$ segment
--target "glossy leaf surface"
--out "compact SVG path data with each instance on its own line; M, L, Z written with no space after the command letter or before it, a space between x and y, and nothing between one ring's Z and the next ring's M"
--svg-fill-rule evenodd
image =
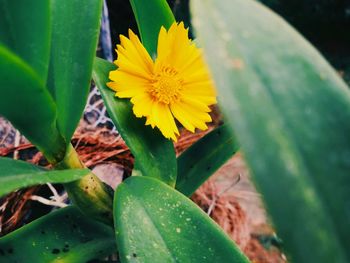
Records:
M257 2L249 0L228 0L224 1L202 0L192 0L193 20L200 43L204 46L206 55L219 91L219 100L228 121L235 133L244 155L251 169L258 187L261 191L280 235L294 262L350 262L350 251L346 245L350 242L350 222L349 203L350 181L349 173L350 167L350 90L330 66L311 45L282 19Z
M0 0L0 42L30 65L44 84L46 81L49 61L50 47L50 32L51 27L50 18L50 1L44 0L38 0L34 1L29 4L25 4L15 0Z
M34 185L38 184L51 183L64 183L71 182L77 180L81 178L89 173L88 169L55 170L45 170L40 167L26 162L15 160L10 158L6 158L0 157L0 197L8 193L17 189Z
M43 82L30 66L10 51L4 46L0 46L0 114L5 117L28 139L41 150L50 161L54 162L63 157L65 150L65 143L58 131L56 125L56 106L51 96L44 86Z
M176 189L185 195L190 196L216 171L231 157L236 153L239 147L238 147L235 139L231 132L226 125L224 125L210 132L190 147L178 157L178 174L176 186Z
M95 55L99 31L100 19L102 7L102 0L87 0L83 2L75 0L51 0L52 18L52 39L48 86L56 102L58 111L58 127L68 143L79 121L85 106L90 86L93 62Z
M145 126L145 120L136 118L132 111L132 106L129 100L115 97L115 92L106 86L106 83L109 82L108 76L110 71L115 69L114 64L102 59L96 58L94 66L93 78L101 93L109 114L121 135L130 149L135 158L139 168L143 175L157 178L172 186L175 186L176 176L176 161L174 148L172 142L164 138L158 130L153 129L149 126Z
M148 1L138 0L130 0L131 5L137 22L142 42L146 49L151 55L151 57L155 58L157 51L158 36L160 31L161 26L164 26L167 30L175 20L174 16L166 0L152 0Z
M165 262L234 262L239 263L248 261L235 245L213 221L199 208L190 200L175 190L156 179L140 176L133 176L124 181L117 189L115 196L114 208L117 244L121 262L138 262L142 263Z
M77 208L71 206L51 213L37 220L32 222L13 232L1 238L0 239L0 261L11 263L19 262L52 263L67 262L84 263L104 257L115 252L115 243L112 228L92 220L81 214Z

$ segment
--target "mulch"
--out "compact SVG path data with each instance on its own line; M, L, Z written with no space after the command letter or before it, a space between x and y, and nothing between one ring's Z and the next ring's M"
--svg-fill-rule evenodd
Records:
M267 248L260 240L260 236L256 232L252 226L246 211L242 207L236 197L230 192L225 193L217 184L214 176L201 186L191 198L196 203L215 220L230 237L231 237L253 262L258 263L281 263L286 262L283 255L277 247ZM107 128L93 128L82 121L73 138L72 144L77 151L82 161L91 169L102 164L116 164L123 169L123 178L128 177L131 173L134 161L133 157L123 140L119 135L111 133ZM45 186L36 186L16 191L0 199L0 235L4 235L20 227L41 215L33 215L33 207L37 206L37 202L33 201L30 197L35 194L40 194L45 195ZM44 166L49 166L40 152L30 143L22 142L18 147L10 146L0 148L0 156L13 157L15 152L20 158L32 163ZM175 145L177 155L181 153L196 141L214 128L212 127L207 131L193 134L182 130L180 139ZM41 209L41 213L48 213L50 209ZM270 231L266 235L274 235L273 230L270 226ZM232 184L228 180L227 184ZM51 193L46 190L46 194Z

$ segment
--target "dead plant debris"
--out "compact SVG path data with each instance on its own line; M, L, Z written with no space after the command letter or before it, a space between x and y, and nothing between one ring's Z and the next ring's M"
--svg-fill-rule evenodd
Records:
M233 179L227 180L226 185L230 185L230 191L224 190L222 188L223 183L218 183L215 176L201 186L191 198L195 202L217 222L223 229L240 247L253 262L258 263L282 263L286 261L277 247L273 246L269 248L264 247L259 238L260 236L253 227L249 216L239 203L239 199L233 194L235 185L231 185ZM133 157L128 148L120 136L112 133L107 129L101 128L97 129L88 125L81 123L73 138L72 143L82 160L90 169L102 164L112 164L120 167L123 171L124 178L130 175L133 167ZM18 190L0 199L0 235L4 235L16 229L26 223L26 218L33 204L31 196L36 194L44 186L37 186L29 188ZM28 143L22 142L18 147L12 146L0 147L0 156L12 157L15 151L19 153L19 158L38 165L49 166L40 152L38 152L34 146ZM213 128L207 131L193 134L183 130L179 141L175 144L177 156L185 150L196 141L202 137ZM273 235L273 231L270 226L270 232L263 234L268 236Z

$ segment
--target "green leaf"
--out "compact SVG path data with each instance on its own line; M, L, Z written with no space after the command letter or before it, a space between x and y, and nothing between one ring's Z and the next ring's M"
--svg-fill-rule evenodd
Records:
M0 238L0 261L9 263L22 262L49 263L47 262L58 263L69 262L80 263L84 263L104 257L115 252L115 243L112 228L93 220L89 219L73 206L71 206L51 213L33 222L28 224L4 237Z
M115 97L115 92L106 86L106 83L109 82L108 75L111 70L115 70L115 65L103 59L96 58L94 65L93 78L100 91L109 114L117 128L119 132L130 149L135 158L139 168L143 175L155 177L172 186L175 186L177 168L176 163L175 151L172 142L164 138L159 131L145 125L145 120L136 118L132 111L132 105L128 100Z
M45 83L47 77L50 49L50 30L51 26L50 21L50 1L44 0L36 0L29 4L22 4L17 1L7 0L0 0L0 43L4 44L9 49L29 64L37 73L39 78Z
M0 45L0 114L8 119L24 135L43 152L48 160L53 163L63 158L65 150L65 143L58 131L56 127L56 106L51 96L44 86L43 82L33 70L33 69L22 60L11 52L4 46Z
M52 0L52 42L48 86L56 102L58 111L58 124L60 131L68 143L80 119L85 106L90 86L93 62L95 55L98 37L102 4L102 0L87 0L83 2L75 0Z
M34 185L38 184L51 183L66 183L74 181L79 179L91 172L87 169L83 169L59 170L45 170L38 166L33 165L29 163L8 158L0 158L0 197L8 193L17 189Z
M168 30L175 21L174 16L169 6L165 0L150 0L146 1L140 0L130 0L131 5L137 22L142 42L146 49L150 54L152 58L156 57L157 51L158 36L160 31L161 26L163 26Z
M178 157L178 174L177 178L176 189L185 195L190 196L216 171L231 157L236 153L239 147L237 146L236 141L232 133L228 128L226 124L215 129L206 135L194 144Z
M141 176L133 176L124 181L117 189L114 202L114 209L117 245L121 261L146 263L161 262L227 262L244 263L249 262L224 232L199 208L190 200L170 187L155 179Z
M251 169L254 179L262 193L277 229L291 255L294 262L350 262L350 251L347 245L350 241L350 208L349 204L350 180L349 174L350 166L350 90L337 74L317 51L291 27L280 18L257 2L249 0L228 0L224 1L202 0L191 0L193 19L199 40L202 44L218 88L221 105L228 121L235 133L244 155Z

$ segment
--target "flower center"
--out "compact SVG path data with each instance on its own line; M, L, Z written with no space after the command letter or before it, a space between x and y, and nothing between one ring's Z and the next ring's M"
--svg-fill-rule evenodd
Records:
M153 99L166 104L170 104L179 100L181 94L180 93L182 89L183 80L178 76L178 72L172 67L162 67L161 71L156 73L154 76L151 87L149 90L149 92Z

